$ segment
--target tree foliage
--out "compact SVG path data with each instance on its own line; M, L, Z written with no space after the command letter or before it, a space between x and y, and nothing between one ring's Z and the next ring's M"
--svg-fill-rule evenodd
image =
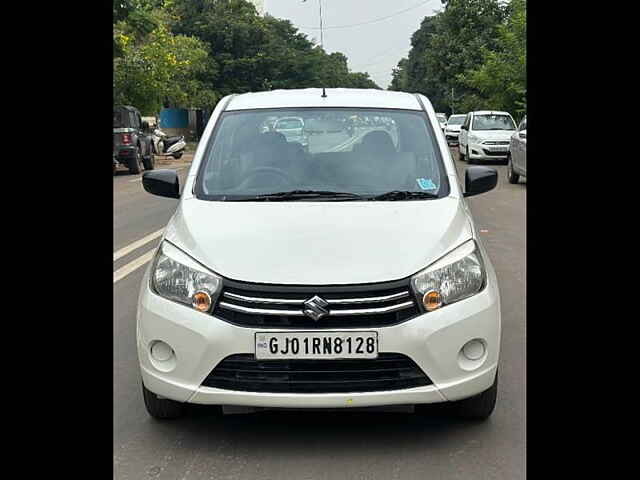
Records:
M484 109L501 109L514 112L523 107L526 90L526 76L525 72L526 54L525 46L526 0L512 0L510 5L498 0L449 0L444 10L423 20L420 27L412 36L412 47L407 58L400 61L394 71L390 89L421 92L429 98L437 111L456 112Z
M348 69L347 58L340 52L328 54L296 29L289 21L268 16L262 17L257 14L253 5L245 0L114 0L114 18L120 19L114 26L114 84L114 94L117 102L130 103L145 111L152 111L164 104L181 107L197 107L212 108L220 97L228 94L287 88L327 87L379 88L366 73L352 72Z

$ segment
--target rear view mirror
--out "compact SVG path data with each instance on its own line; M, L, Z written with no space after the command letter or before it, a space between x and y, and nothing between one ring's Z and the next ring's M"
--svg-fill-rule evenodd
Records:
M155 195L170 198L180 198L179 187L179 181L177 173L173 170L163 169L158 170L148 171L143 173L142 180L143 188L148 192Z
M497 171L493 168L482 166L470 166L465 171L465 188L464 197L474 196L491 190L496 187L498 176Z
M520 138L525 139L527 138L526 129L521 131L520 131L518 135L519 135Z
M467 129L465 125L463 125L459 128L462 130L466 130Z

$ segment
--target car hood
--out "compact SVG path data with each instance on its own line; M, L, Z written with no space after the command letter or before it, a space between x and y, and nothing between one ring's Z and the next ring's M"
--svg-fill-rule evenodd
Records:
M490 130L486 131L474 131L470 134L479 138L483 141L488 140L510 140L510 139L514 132L513 130Z
M315 285L333 285L381 282L405 278L424 268L455 247L472 237L472 227L460 199L449 197L443 199L420 201L361 202L230 202L204 201L193 198L183 199L166 230L165 238L211 270L229 279L259 283Z

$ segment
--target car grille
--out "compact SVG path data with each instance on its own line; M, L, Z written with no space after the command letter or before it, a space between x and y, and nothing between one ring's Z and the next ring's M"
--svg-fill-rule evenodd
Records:
M508 145L511 143L508 141L486 141L482 143L485 145Z
M506 150L504 151L490 151L483 149L484 154L488 156L506 156L508 152Z
M281 393L328 393L385 391L418 387L432 384L430 378L409 358L399 353L380 353L376 359L301 360L256 360L253 354L240 354L228 356L220 362L206 378L202 386L238 391Z
M224 280L223 290L212 315L233 324L246 327L275 328L304 328L308 329L358 327L377 327L394 325L421 314L407 280L387 283L349 286L315 287L274 286L242 283ZM306 315L304 302L311 299L317 295L326 302L327 315L315 320Z

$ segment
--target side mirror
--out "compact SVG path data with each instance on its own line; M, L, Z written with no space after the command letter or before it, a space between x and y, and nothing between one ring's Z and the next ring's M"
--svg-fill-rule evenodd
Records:
M521 131L520 131L518 135L519 135L520 138L525 139L527 138L526 129L525 129Z
M465 125L461 125L460 129L463 130L467 130L466 126Z
M179 181L177 173L173 170L163 169L158 170L148 171L143 173L142 180L143 188L148 192L155 195L170 198L180 198L179 187Z
M498 178L498 172L493 168L481 166L470 166L465 171L465 188L464 197L474 196L492 190L496 186Z

